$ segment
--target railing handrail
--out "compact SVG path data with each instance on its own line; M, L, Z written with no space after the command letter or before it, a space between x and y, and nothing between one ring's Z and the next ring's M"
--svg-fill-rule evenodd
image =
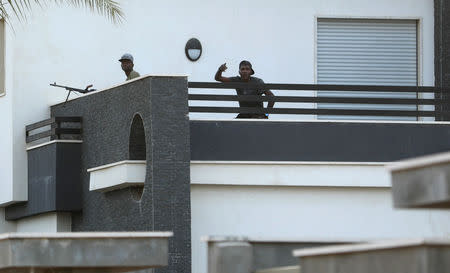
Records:
M450 93L450 89L432 86L397 86L375 85L340 85L318 84L295 84L273 83L258 84L252 83L248 83L232 82L228 83L212 82L188 82L188 88L199 88L204 89L208 88L215 89L234 89L248 87L252 88L276 90L282 90L325 91L352 91L375 92L399 92L422 93Z
M81 128L61 128L61 123L82 123L82 117L74 117L69 116L65 117L54 117L44 120L25 126L26 132L26 144L43 138L49 137L53 140L54 139L59 139L62 134L71 134L76 135L81 134L82 130ZM41 128L45 127L50 125L50 129L36 134L30 135L31 131Z
M268 102L292 102L299 103L297 102L306 103L347 103L370 104L405 104L410 105L414 104L427 105L450 104L450 99L429 99L407 98L369 98L361 97L357 98L353 97L322 97L300 96L268 96L246 95L220 95L198 94L188 94L188 100L209 101L245 101Z
M198 106L188 108L194 112L208 112L231 113L245 113L266 114L264 113L273 114L301 114L324 115L347 115L366 116L412 116L435 117L435 111L428 111L424 110L420 111L414 110L364 110L356 109L358 110L350 109L327 109L305 108L265 108L243 107L220 107Z
M450 116L450 112L444 109L446 105L450 105L450 89L432 86L396 86L374 85L353 85L299 84L269 83L262 84L239 82L226 83L212 82L188 82L188 88L213 89L244 89L306 91L332 91L334 92L315 96L308 94L305 96L280 96L276 94L272 96L244 95L204 94L188 94L189 101L214 101L265 102L302 103L329 103L337 104L390 105L409 105L414 106L415 110L409 109L388 109L384 110L376 109L355 109L355 105L346 108L338 109L329 105L318 108L279 108L241 107L207 106L189 106L189 112L231 113L278 114L343 115L344 116L352 115L359 116L376 116L433 117L440 118L445 117L445 119ZM385 93L411 93L415 94L422 93L435 93L435 98L412 98L398 97L400 96L380 97ZM371 92L375 96L361 97L355 96L351 97L347 97L340 96L339 92L352 92L350 91L365 92ZM435 110L422 109L417 106L429 105L435 106Z

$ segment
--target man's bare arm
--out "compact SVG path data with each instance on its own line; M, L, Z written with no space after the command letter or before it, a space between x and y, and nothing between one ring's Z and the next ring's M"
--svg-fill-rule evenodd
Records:
M215 79L216 81L225 82L230 82L230 79L227 77L223 77L222 74L227 68L226 63L225 63L221 65L218 69L215 75Z

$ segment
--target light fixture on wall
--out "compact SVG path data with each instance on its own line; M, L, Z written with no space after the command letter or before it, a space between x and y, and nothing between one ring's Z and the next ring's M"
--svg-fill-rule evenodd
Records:
M185 52L186 56L189 60L194 62L198 60L200 57L202 53L202 48L201 44L199 40L195 38L191 38L186 44L185 48Z

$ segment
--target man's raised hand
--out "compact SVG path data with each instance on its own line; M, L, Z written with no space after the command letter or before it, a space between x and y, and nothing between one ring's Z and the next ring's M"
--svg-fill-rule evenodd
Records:
M225 62L224 64L223 64L219 67L219 71L223 72L227 70L227 67Z

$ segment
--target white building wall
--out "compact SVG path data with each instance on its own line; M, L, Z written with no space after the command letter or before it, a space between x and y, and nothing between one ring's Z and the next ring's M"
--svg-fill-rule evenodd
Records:
M13 98L14 92L12 92L14 86L13 82L14 54L14 45L13 35L7 25L5 31L5 78L5 91L0 97L0 128L1 132L0 137L0 186L2 190L0 192L0 204L6 204L10 203L14 200L19 201L26 200L27 192L23 189L23 182L13 183L13 177L14 173L13 169L14 151L15 146L14 145L15 139L13 135L14 133L14 128L17 127L14 123L14 116L16 112L23 111L26 107L14 109L14 102ZM22 159L18 164L26 176L26 164ZM2 225L4 217L0 218L0 226ZM24 150L19 153L24 154ZM14 192L18 194L14 197Z
M201 273L207 273L207 243L200 240L204 236L218 235L229 236L247 236L253 239L270 240L320 242L341 241L346 240L353 241L394 238L429 237L450 237L450 213L446 211L412 210L398 210L392 208L390 188L370 188L308 187L258 186L217 185L192 185L191 190L192 218L192 272Z
M371 163L330 163L292 162L288 163L246 162L204 162L199 161L191 163L192 257L192 272L207 273L207 243L200 239L206 236L242 236L257 240L306 241L310 242L351 241L397 238L426 237L450 237L450 211L428 210L423 209L413 210L397 209L393 208L390 186L390 174L383 165Z
M13 199L12 193L13 189L12 185L13 175L12 166L13 154L12 149L13 151L13 138L12 134L13 130L12 117L12 98L9 94L4 96L0 97L0 124L1 128L0 141L0 186L2 189L0 192L0 203L7 203Z
M60 213L52 212L25 218L17 221L16 232L69 232L71 231L71 213Z

